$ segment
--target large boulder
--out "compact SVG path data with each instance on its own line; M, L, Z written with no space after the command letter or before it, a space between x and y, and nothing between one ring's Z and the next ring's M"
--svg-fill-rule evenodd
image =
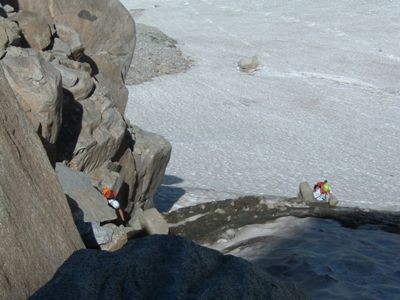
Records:
M73 99L79 101L87 98L94 89L95 85L94 81L90 74L92 70L88 64L84 63L80 63L69 59L64 57L59 57L50 61L54 67L61 73L62 79L63 88L68 92Z
M84 171L88 173L103 165L108 160L114 157L121 145L126 133L126 124L122 116L117 110L111 100L95 93L91 97L78 102L73 101L65 107L64 119L61 134L58 145L58 152L63 152L64 158L69 161L69 166L78 171ZM76 139L75 144L72 139ZM64 145L65 141L68 145Z
M303 201L307 203L314 202L317 200L314 198L313 191L311 187L308 182L302 182L301 184L300 182L299 189L298 198Z
M84 247L74 224L66 199L41 143L25 114L19 107L17 100L0 67L0 202L0 298L5 299L25 299L51 278L57 269L74 250Z
M84 47L82 43L80 38L80 34L74 29L64 24L55 24L58 38L63 42L68 45L68 47L70 50L70 55L74 58L79 58L82 54L84 50Z
M128 207L128 212L131 212L133 208L142 208L144 209L153 207L153 197L157 191L163 179L168 162L170 158L172 149L171 145L166 139L159 135L145 131L134 125L131 129L133 133L135 142L133 149L133 157L135 162L137 177L137 181L133 196L133 200Z
M6 56L1 62L5 72L6 77L22 108L30 119L34 129L42 139L48 151L53 147L57 139L61 125L62 118L61 118L63 99L62 85L60 72L44 59L39 52L33 49L23 49L14 47L13 49L9 49Z
M69 204L75 221L77 223L81 221L88 222L99 222L111 220L116 218L115 210L108 205L106 200L100 192L93 187L90 178L84 173L75 171L60 163L56 163L56 173L66 195L67 195Z
M111 90L112 98L118 109L123 114L129 96L123 84L131 62L135 45L135 27L133 19L123 5L117 0L60 0L56 1L52 0L39 0L35 1L27 0L18 0L19 9L35 12L53 20L58 26L65 25L79 32L80 39L85 49L85 55L82 59L91 63L93 68L97 69L97 73L102 73L115 87Z
M18 43L20 39L20 30L16 22L12 21L8 19L1 19L1 16L0 18L0 57L1 59L4 55L8 46L18 44Z
M90 250L82 250L74 253L60 269L51 281L33 295L30 299L171 299L275 299L306 299L305 295L293 285L274 278L264 271L244 260L230 255L224 255L216 251L198 245L186 239L175 236L164 236L160 235L129 241L126 246L115 252L110 252Z
M15 17L15 19L18 23L24 37L30 48L35 48L41 50L45 49L50 45L52 37L52 33L49 26L48 21L37 13L28 11L20 11Z

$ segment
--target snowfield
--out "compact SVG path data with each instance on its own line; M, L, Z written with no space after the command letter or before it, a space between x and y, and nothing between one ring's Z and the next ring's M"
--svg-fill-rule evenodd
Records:
M341 205L400 211L400 49L400 1L373 1L345 0L328 1L296 0L289 1L167 0L162 1L122 0L127 9L144 9L135 21L156 27L177 41L184 55L193 60L193 67L184 73L159 77L143 84L129 87L130 95L126 116L135 124L164 136L172 143L173 151L165 180L156 200L163 210L247 194L264 194L295 197L300 182L307 181L312 184L319 179L328 179ZM308 291L313 299L399 299L400 263L399 259L400 239L398 234L362 229L356 230L343 228L334 220L298 219L289 217L266 224L251 225L226 234L226 238L208 246L245 258L285 279L293 279ZM251 74L240 72L236 65L241 58L256 55L262 64L261 69Z
M173 154L166 174L179 178L176 183L164 188L165 192L173 193L174 188L184 192L177 195L181 200L201 199L203 191L214 191L216 195L268 194L273 195L296 196L299 182L328 178L341 205L377 208L387 210L399 210L400 148L400 1L313 1L309 0L287 1L235 1L177 0L163 1L123 0L123 4L129 9L145 9L136 21L158 28L177 41L182 52L194 61L193 67L185 73L159 77L150 82L130 87L130 99L126 114L131 121L145 129L164 135L173 145ZM262 69L250 75L239 71L236 64L241 57L257 55L262 65Z

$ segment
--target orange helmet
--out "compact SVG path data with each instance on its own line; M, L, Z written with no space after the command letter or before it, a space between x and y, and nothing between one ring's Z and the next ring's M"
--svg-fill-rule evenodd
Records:
M111 197L112 195L112 190L108 188L103 188L102 193L107 199Z

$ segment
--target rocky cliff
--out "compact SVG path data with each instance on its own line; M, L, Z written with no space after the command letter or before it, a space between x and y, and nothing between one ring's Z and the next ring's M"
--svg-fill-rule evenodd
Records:
M117 0L55 1L46 0L30 1L3 1L1 7L3 14L0 18L0 63L4 69L7 80L15 94L21 107L30 119L32 126L42 140L52 163L62 162L73 170L83 172L89 177L96 188L111 187L118 193L118 198L129 215L137 209L151 207L153 197L160 184L170 157L171 145L163 138L131 125L123 116L128 95L125 85L125 78L132 60L135 43L135 25L131 16ZM72 199L79 204L80 199Z
M30 295L53 276L58 267L76 250L84 246L73 222L72 216L62 189L44 151L43 147L30 122L19 106L12 90L8 84L3 72L0 67L0 203L0 295L0 299L24 299Z
M89 219L95 223L89 233L100 228L99 223L115 217L115 212L107 206L99 190L104 187L113 188L118 194L118 199L128 215L152 205L152 198L160 184L170 157L171 145L163 138L132 125L123 117L128 94L125 84L125 77L131 62L135 44L135 24L130 15L117 0L54 1L46 0L30 1L20 0L16 1L0 1L0 80L1 90L0 113L1 130L0 161L0 230L1 236L0 257L1 261L0 298L11 299L24 299L50 278L63 261L75 250L84 246L72 221L76 223ZM70 169L57 178L54 169L56 163ZM78 192L76 183L84 186L84 193ZM107 232L120 232L122 228L112 229L108 227Z

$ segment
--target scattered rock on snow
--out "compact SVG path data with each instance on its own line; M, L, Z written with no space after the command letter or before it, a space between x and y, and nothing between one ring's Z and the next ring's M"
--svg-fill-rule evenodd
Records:
M245 57L239 60L238 65L240 71L248 73L251 73L257 70L259 66L259 62L257 57L255 56L251 56L253 57Z
M298 195L299 199L300 199L307 203L308 202L315 202L315 199L313 195L313 192L308 182L301 182L299 186L299 193Z

